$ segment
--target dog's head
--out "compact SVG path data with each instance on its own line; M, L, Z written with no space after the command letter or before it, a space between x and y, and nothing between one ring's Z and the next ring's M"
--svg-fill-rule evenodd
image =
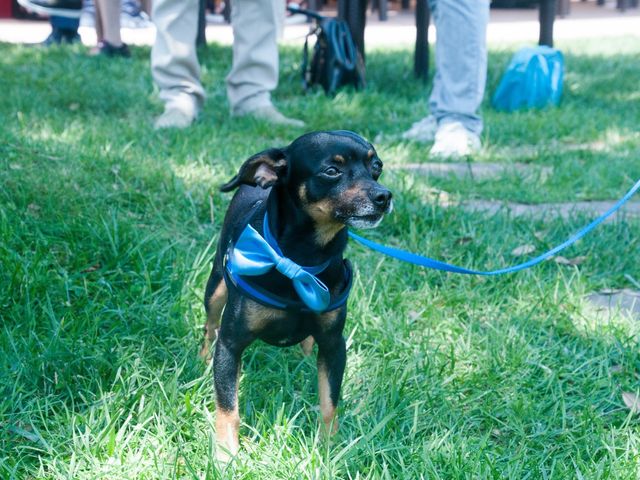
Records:
M229 191L243 184L265 188L276 187L286 191L295 205L313 219L318 227L330 231L339 231L344 225L362 228L372 228L377 226L385 214L392 210L392 193L377 182L382 172L383 164L372 145L360 136L352 132L339 130L335 131L309 133L300 137L287 147L268 149L249 158L241 167L237 175L230 181L221 187L221 191Z

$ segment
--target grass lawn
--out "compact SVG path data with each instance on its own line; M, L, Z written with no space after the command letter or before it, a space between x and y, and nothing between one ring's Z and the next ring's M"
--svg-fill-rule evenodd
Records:
M230 197L216 190L248 156L266 147L288 144L304 130L271 127L248 119L230 119L223 80L232 60L230 48L212 45L202 54L203 78L209 97L200 121L188 130L154 132L150 122L161 110L150 83L148 48L135 48L132 61L89 58L84 48L46 50L1 44L0 71L0 478L136 479L195 478L295 479L606 478L637 479L640 475L640 419L624 406L621 392L639 392L640 324L622 313L608 318L593 314L584 295L601 289L630 288L640 279L640 220L622 217L603 225L563 255L587 257L578 267L547 262L528 271L492 279L437 273L383 258L352 242L348 250L356 275L347 325L348 361L340 410L341 430L329 443L318 430L315 358L304 358L299 348L280 349L256 342L245 354L240 390L241 454L225 471L215 463L213 377L197 356L204 316L201 300L223 214ZM488 199L533 203L617 199L640 177L640 46L635 37L559 44L566 56L565 94L561 108L511 114L494 112L486 103L485 151L475 162L530 163L533 175L504 174L492 179L429 178L406 170L388 168L381 181L394 192L396 209L369 238L474 268L490 270L523 260L511 253L517 246L534 244L537 254L560 242L588 221L589 216L531 219L469 213L458 207L442 208L434 199L434 190L457 200ZM301 95L298 74L300 48L284 47L277 103L286 114L307 120L308 129L352 129L372 139L380 133L397 135L426 113L427 86L411 78L411 50L373 50L368 55L369 88L328 99L321 94ZM384 139L375 145L387 166L429 161L425 145ZM515 47L493 46L487 91L492 93Z

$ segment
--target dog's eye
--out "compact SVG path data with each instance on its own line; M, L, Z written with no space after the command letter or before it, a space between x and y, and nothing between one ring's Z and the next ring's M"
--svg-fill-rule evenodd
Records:
M341 173L336 167L331 166L327 168L322 172L322 173L327 176L332 177L336 177L342 174Z
M372 172L376 175L380 175L382 171L383 165L381 161L374 161L371 166L372 170Z

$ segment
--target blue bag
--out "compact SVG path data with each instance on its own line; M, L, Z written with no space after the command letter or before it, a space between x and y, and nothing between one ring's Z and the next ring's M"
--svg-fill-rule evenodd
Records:
M524 48L515 53L492 99L493 106L498 110L512 111L523 108L542 108L550 104L558 105L562 94L564 62L562 52L547 46L539 46L534 48Z

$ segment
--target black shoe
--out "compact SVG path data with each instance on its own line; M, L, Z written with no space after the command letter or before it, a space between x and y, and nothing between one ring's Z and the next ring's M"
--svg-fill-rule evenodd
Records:
M123 43L121 46L117 47L114 46L108 42L104 41L99 45L98 50L100 54L109 57L115 57L130 58L131 54L127 44Z
M80 43L81 39L79 35L76 30L70 30L55 28L53 28L51 33L40 45L47 47L64 44L71 44Z
M70 44L81 43L81 38L78 33L77 29L61 29L62 37L62 43Z
M28 10L44 15L51 16L56 16L72 18L79 18L82 10L82 0L18 0L19 4Z
M49 35L40 45L45 47L49 47L55 45L60 45L62 42L62 35L60 31L56 29L53 29L51 33Z

